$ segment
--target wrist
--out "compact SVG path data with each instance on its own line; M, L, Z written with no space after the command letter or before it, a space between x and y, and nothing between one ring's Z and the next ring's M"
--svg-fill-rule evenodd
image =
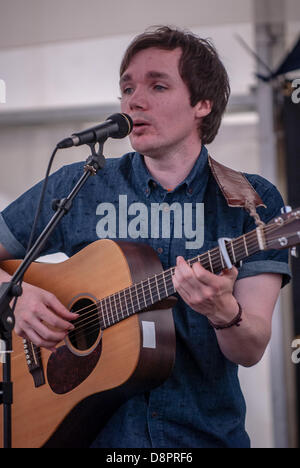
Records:
M240 326L240 322L242 321L242 308L240 304L235 300L235 304L233 308L233 313L231 314L232 318L229 319L229 320L217 318L215 317L211 319L209 317L208 320L209 322L212 327L218 330L223 329L230 328L234 326Z

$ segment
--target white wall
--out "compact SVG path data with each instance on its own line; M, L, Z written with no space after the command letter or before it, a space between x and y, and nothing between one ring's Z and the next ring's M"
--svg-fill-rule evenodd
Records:
M6 112L14 110L23 110L60 107L80 105L109 104L117 104L119 94L118 79L119 66L123 52L133 36L129 35L118 36L31 46L8 49L0 49L0 77L6 81L6 104L0 107L0 112ZM225 26L193 28L194 32L205 37L213 38L230 76L232 94L246 94L255 82L253 59L244 51L235 36L240 34L253 48L253 38L252 29L249 24L234 25L230 24Z
M249 22L252 18L252 0L210 0L209 4L204 0L189 0L185 2L178 0L129 0L125 3L121 0L112 0L108 2L103 0L43 0L0 0L0 47L17 47L45 43L60 42L79 39L80 40L110 36L132 34L154 24L174 24L189 27Z

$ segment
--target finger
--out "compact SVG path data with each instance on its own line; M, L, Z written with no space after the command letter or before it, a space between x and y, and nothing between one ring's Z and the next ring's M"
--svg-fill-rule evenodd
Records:
M46 324L41 321L36 317L34 317L31 322L29 327L27 328L32 328L41 338L47 341L54 342L58 343L64 339L67 333L67 331L54 329L49 328ZM24 331L27 333L27 330Z
M181 297L185 300L189 297L189 294L187 290L182 285L175 276L174 274L172 277L174 287L176 291L177 292L179 293Z
M56 351L56 348L55 348L58 343L57 341L52 341L43 339L42 337L38 335L34 329L28 328L28 329L25 335L25 339L32 342L34 344L39 347L43 347L52 351Z
M183 281L187 283L188 282L192 281L194 276L192 269L188 263L182 258L184 257L177 257L175 271L174 270L174 275L177 281L180 285Z
M45 298L45 304L53 311L59 316L67 320L74 320L79 317L79 314L74 313L69 311L57 298L55 295L51 294L47 294Z
M194 263L192 268L197 280L204 284L204 285L212 287L218 287L219 283L219 276L207 270L198 262Z
M181 277L188 281L192 281L196 275L197 279L210 286L217 279L216 275L212 273L207 270L198 262L193 263L191 267L186 261L185 261L183 257L177 257L177 263L176 268L178 273L180 273Z
M200 264L194 270L195 264L191 267L182 257L178 257L177 265L175 271L175 279L177 287L177 290L182 297L184 296L190 298L194 297L196 292L198 298L199 294L201 297L206 294L206 290L207 288L211 289L211 281L208 286L206 283L201 280L201 272L203 268ZM200 275L195 275L199 267L200 271Z
M227 268L222 271L223 275L228 278L235 280L237 278L238 274L238 270L234 265L231 269L227 269Z
M190 282L184 281L179 282L177 278L173 275L173 281L174 287L177 292L185 302L187 302L190 306L194 308L194 307L199 305L201 301L208 297L211 297L211 292L210 288L209 288L195 280L195 285Z
M52 310L48 307L41 304L37 315L36 315L39 319L40 320L45 322L49 325L59 330L64 331L72 330L74 329L74 325L68 321L61 318Z
M219 275L214 274L205 269L198 263L193 265L193 270L197 279L204 285L211 288L216 292L220 292L229 285L232 287L238 275L238 271L237 268L233 266L231 269L223 269Z

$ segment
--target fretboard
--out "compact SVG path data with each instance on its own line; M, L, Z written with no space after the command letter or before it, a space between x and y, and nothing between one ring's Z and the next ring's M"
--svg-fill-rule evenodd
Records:
M174 273L175 267L173 267L138 283L132 285L99 301L98 306L101 313L100 326L103 329L107 328L136 313L142 311L164 299L172 295L176 292L172 281L172 277ZM236 265L242 260L252 255L260 250L256 230L254 230L235 239L226 242L226 248L232 264ZM191 266L196 262L200 262L204 268L215 274L220 273L226 266L219 247L214 248L187 261Z

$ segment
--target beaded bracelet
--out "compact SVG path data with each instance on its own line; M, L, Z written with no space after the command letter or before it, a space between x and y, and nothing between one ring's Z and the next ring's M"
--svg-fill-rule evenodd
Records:
M217 325L213 324L210 320L208 320L210 324L214 329L218 330L230 328L233 326L240 326L240 322L242 321L241 314L242 316L242 308L240 304L238 302L239 309L238 313L234 319L232 321L225 325Z

